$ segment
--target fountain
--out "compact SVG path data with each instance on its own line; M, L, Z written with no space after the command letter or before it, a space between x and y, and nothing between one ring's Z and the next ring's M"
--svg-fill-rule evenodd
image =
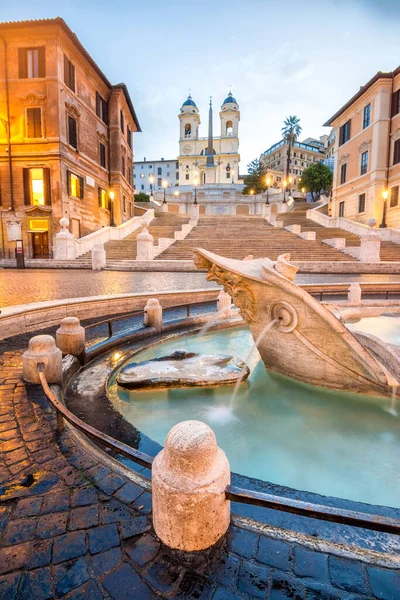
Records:
M258 341L264 328L274 320L279 320L266 337L262 336L258 348L266 368L309 384L370 395L391 396L393 387L400 384L400 358L387 344L372 336L350 332L329 310L293 282L298 268L290 263L289 254L280 256L276 262L266 259L247 260L243 261L224 258L199 248L195 252L195 265L208 271L207 279L221 284L233 300L243 318L248 324L254 340Z

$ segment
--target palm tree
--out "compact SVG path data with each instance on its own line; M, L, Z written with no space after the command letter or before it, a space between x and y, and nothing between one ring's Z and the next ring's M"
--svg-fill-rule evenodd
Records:
M290 162L292 146L299 136L303 128L300 125L300 119L295 115L291 115L285 119L282 129L283 140L288 144L287 162L286 169L286 177L289 177Z

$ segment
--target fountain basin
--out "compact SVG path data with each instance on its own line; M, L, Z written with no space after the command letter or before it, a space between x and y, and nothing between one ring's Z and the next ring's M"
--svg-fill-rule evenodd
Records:
M213 387L213 386L234 384L239 378L246 379L250 371L243 361L235 357L224 355L211 355L177 350L171 354L141 362L129 363L121 369L117 377L118 384L123 388L134 389L184 387Z

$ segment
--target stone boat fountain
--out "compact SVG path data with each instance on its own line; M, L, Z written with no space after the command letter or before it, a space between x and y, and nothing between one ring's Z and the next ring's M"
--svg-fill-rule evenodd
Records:
M235 260L222 257L202 249L196 249L194 261L197 267L208 271L207 279L221 284L239 309L243 318L248 324L266 368L311 385L371 395L390 396L400 382L400 356L395 348L373 336L351 332L323 305L293 282L298 268L291 264L289 254L281 255L276 262L268 259ZM268 333L262 334L268 327Z

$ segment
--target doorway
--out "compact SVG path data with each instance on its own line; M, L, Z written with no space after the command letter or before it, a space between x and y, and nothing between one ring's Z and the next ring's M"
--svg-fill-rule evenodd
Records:
M40 258L43 259L49 258L49 241L48 232L46 231L44 232L36 232L32 234L32 238L33 258L38 259Z

